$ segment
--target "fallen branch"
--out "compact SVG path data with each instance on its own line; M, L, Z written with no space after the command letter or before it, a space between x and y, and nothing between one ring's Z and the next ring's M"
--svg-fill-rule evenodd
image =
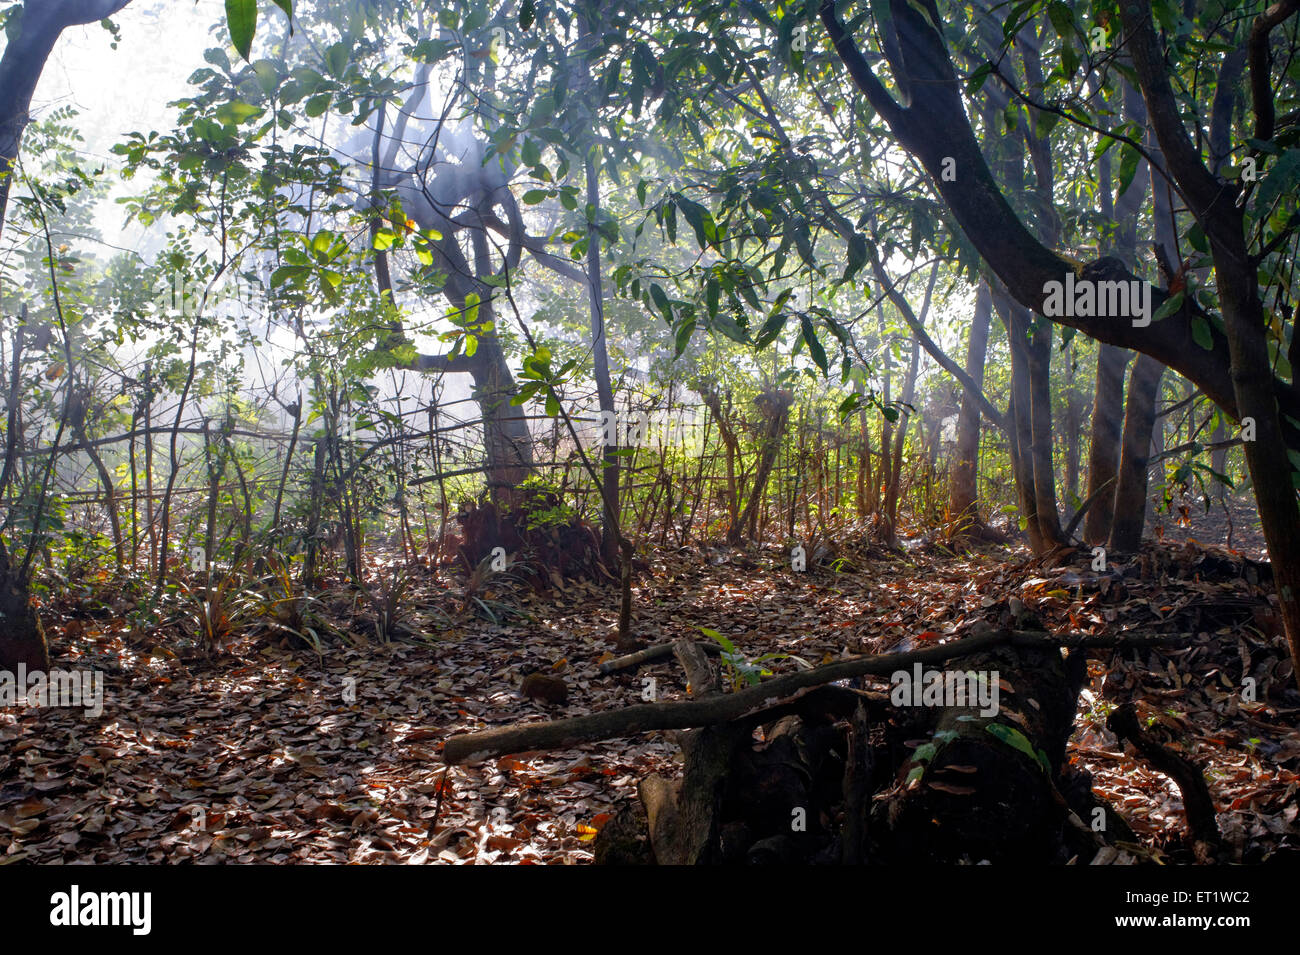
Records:
M1215 862L1214 856L1221 843L1212 796L1202 773L1195 763L1158 742L1140 727L1134 703L1130 702L1117 707L1110 715L1107 721L1108 728L1122 738L1128 740L1154 769L1170 778L1178 786L1183 802L1188 832L1188 840L1199 863L1208 864Z
M1004 645L1077 649L1109 647L1142 648L1191 640L1188 635L1163 634L1145 637L1055 636L1033 631L996 631L924 649L900 653L864 656L793 673L735 692L700 700L655 704L643 704L558 721L510 726L451 737L446 743L442 755L448 765L476 763L490 758L527 750L561 748L652 731L708 726L740 719L772 709L827 683L872 674L886 674L918 664L927 665Z

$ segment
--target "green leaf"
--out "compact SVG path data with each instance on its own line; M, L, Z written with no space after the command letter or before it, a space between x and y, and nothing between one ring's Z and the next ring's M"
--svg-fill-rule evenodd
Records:
M749 340L746 330L736 320L728 310L722 310L715 318L712 324L714 329L722 332L726 337L740 344L747 344Z
M1023 753L1041 765L1040 756L1028 739L1023 733L1013 727L1000 723L990 723L984 728L1002 742Z
M789 317L787 313L778 312L769 317L756 336L754 343L756 348L763 349L769 346L777 337L784 327Z
M687 319L678 328L675 335L675 347L674 360L682 354L689 340L695 329L696 324L694 319Z
M966 89L967 95L972 97L977 94L982 87L987 78L994 71L994 64L986 62L972 72L966 83Z
M1152 316L1152 322L1159 321L1175 313L1181 309L1184 298L1184 293L1180 291L1170 296L1155 312Z
M672 319L672 311L670 303L663 289L657 284L652 284L650 291L651 297L655 304L663 314L667 322L671 325Z
M1048 14L1054 28L1059 37L1067 40L1074 34L1074 15L1070 5L1060 0L1052 0L1048 5Z
M294 0L269 0L285 12L285 16L289 18L289 36L294 35Z
M264 112L261 108L239 101L232 101L224 104L215 111L214 117L224 125L237 126Z
M1209 323L1201 315L1193 315L1191 322L1191 330L1193 339L1199 347L1207 351L1213 351L1213 340Z
M1124 143L1119 173L1119 186L1117 194L1122 196L1127 191L1135 176L1141 156L1132 146Z
M738 651L732 642L727 638L717 631L709 628L701 627L699 629L702 634L718 642L721 647L730 654L737 655Z
M937 743L932 742L928 742L917 747L913 753L912 759L918 763L931 761L937 753L938 749Z
M225 0L226 18L233 45L244 59L248 60L256 28L257 10L257 0Z
M543 201L554 194L552 190L533 189L525 192L522 197L522 201L528 205L534 205Z
M717 237L716 225L710 212L703 206L683 196L677 196L676 203L696 233L698 243L702 249L714 243Z
M1063 42L1061 49L1062 71L1064 75L1068 79L1073 79L1081 64L1080 56L1069 43Z
M824 373L828 373L828 361L824 348L818 339L811 321L807 316L800 316L802 336L808 346L810 355L815 363Z
M867 260L867 241L865 237L856 233L850 239L848 244L846 269L840 282L846 282L863 267Z
M287 282L297 279L309 272L309 267L300 265L285 265L275 270L271 277L271 288L278 288Z
M331 94L328 92L323 92L315 95L308 99L304 109L305 114L310 118L316 118L323 114L329 107L331 100Z
M541 155L540 148L535 140L531 139L526 139L523 143L521 149L521 159L524 164L530 166L536 166L540 161Z
M595 226L600 235L612 244L617 244L619 236L617 223L612 219L607 219Z
M1289 149L1271 168L1267 176L1261 183L1255 197L1254 208L1261 214L1266 214L1278 197L1284 194L1294 195L1300 185L1300 149Z

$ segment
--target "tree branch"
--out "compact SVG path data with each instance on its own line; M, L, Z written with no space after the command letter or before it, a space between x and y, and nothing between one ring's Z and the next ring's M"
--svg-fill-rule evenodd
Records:
M895 305L922 346L941 367L956 379L978 404L983 415L1001 431L1006 432L1009 426L1006 417L988 400L983 391L966 372L942 351L929 335L905 298L885 271L875 248L871 247L872 266L878 282L884 287L889 298Z
M1252 100L1255 114L1255 138L1264 141L1272 139L1275 131L1275 121L1274 96L1271 83L1271 53L1269 45L1269 37L1272 29L1300 10L1300 0L1280 0L1270 6L1253 21L1247 41L1247 53L1249 65Z

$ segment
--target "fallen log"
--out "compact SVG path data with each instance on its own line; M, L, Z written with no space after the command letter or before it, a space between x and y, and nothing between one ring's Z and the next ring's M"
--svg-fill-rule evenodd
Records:
M1143 647L1187 640L1179 636L1053 638L1041 631L988 632L939 647L849 661L778 679L789 694L779 700L775 694L735 719L684 734L685 769L679 781L652 777L639 786L640 806L621 809L622 828L596 837L596 852L604 859L680 864L785 863L1087 862L1131 834L1120 815L1093 794L1089 777L1064 760L1086 668L1085 647ZM825 684L809 688L797 684L850 671L891 673L889 694ZM1092 828L1081 820L1096 821L1099 806L1107 825ZM624 845L640 846L645 856L621 854ZM637 832L638 820L648 820L630 842L621 829ZM771 694L778 681L770 681L759 688Z
M600 664L599 670L602 675L607 675L627 669L631 669L646 663L654 662L673 656L676 641L645 648L629 654L612 659ZM702 652L715 656L720 655L721 649L718 644L698 641L693 644Z
M749 717L779 707L822 685L865 675L884 675L919 664L925 666L1004 645L1060 649L1115 648L1140 648L1189 641L1190 636L1165 634L1140 637L1051 636L1037 631L995 631L919 650L859 657L788 674L736 692L690 701L638 705L563 720L510 726L450 737L444 746L443 759L449 765L469 764L526 750L560 748L654 731L709 726Z

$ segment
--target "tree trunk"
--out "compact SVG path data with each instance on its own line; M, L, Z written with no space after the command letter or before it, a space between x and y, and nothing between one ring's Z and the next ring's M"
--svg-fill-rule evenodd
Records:
M1065 464L1065 491L1071 518L1080 499L1079 493L1080 435L1081 430L1080 411L1080 399L1074 381L1074 366L1075 356L1072 348L1068 356L1071 365L1070 374L1066 387L1066 411L1063 437Z
M595 217L599 215L600 201L597 174L596 147L591 147L585 163L587 210L594 220L588 223L587 263L594 376L600 410L604 414L615 415L615 407L609 368L603 307L603 289L600 260L600 234L596 227ZM620 558L619 537L619 468L617 428L614 428L614 441L603 447L602 486L603 515L601 544L603 557L608 567L618 568Z
M1148 468L1152 431L1155 420L1155 406L1164 367L1159 361L1144 355L1139 355L1130 377L1123 436L1122 453L1114 502L1114 515L1108 544L1112 550L1131 553L1138 549L1143 529L1147 504Z
M977 477L978 473L980 425L980 410L976 396L964 388L958 420L955 457L950 480L950 517L962 524L980 524L981 518L978 503ZM989 285L985 279L978 286L965 363L965 372L978 387L982 387L991 320L992 300Z
M1083 539L1090 545L1102 544L1107 540L1112 526L1123 420L1121 416L1124 393L1124 373L1131 355L1128 350L1104 344L1099 345L1088 467L1087 496L1094 499L1084 519Z
M1033 458L1032 468L1036 518L1041 539L1040 553L1044 553L1063 541L1057 505L1053 451L1050 367L1052 333L1050 324L1040 318L1027 346L1029 387L1031 402L1031 451Z
M1085 519L1083 534L1085 542L1095 545L1105 543L1109 538L1115 510L1123 417L1125 371L1132 354L1129 350L1099 343L1089 462L1088 496L1096 496ZM1136 241L1137 217L1145 197L1149 171L1147 161L1141 158L1127 189L1113 199L1110 192L1111 174L1111 155L1109 150L1101 160L1102 214L1116 222L1115 239L1111 253L1130 267L1136 266ZM1145 126L1146 112L1140 94L1126 80L1121 84L1125 119Z
M1152 451L1152 438L1156 424L1156 407L1164 366L1148 356L1139 356L1131 371L1125 418L1121 462L1116 485L1113 522L1108 544L1112 549L1124 552L1135 552L1140 544L1147 508L1148 466ZM1155 243L1164 261L1177 266L1177 252L1172 198L1169 185L1158 168L1149 168L1152 199L1152 213ZM1159 167L1164 167L1159 147L1148 132L1145 145ZM1146 121L1145 108L1130 104L1127 114L1136 121Z
M1022 522L1029 537L1031 549L1036 555L1045 552L1044 539L1037 520L1037 500L1035 492L1034 461L1031 450L1032 434L1031 404L1026 335L1027 311L1013 304L1005 291L1000 288L994 294L994 302L1007 332L1011 359L1011 404L1009 416L1008 447L1011 458Z

